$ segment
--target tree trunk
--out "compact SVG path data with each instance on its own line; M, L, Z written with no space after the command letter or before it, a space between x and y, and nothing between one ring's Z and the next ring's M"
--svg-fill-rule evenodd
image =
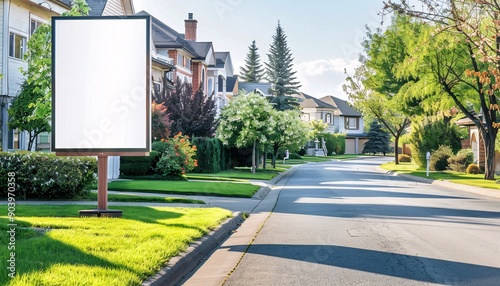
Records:
M275 143L274 142L273 149L273 168L276 168L276 160L279 148L279 145Z
M266 163L267 159L267 152L264 152L263 168L265 171L266 167L266 165L267 161Z
M255 163L256 159L255 161L256 151L256 141L255 139L253 143L252 154L252 174L255 174L256 172L256 161Z
M483 139L485 151L485 170L484 179L487 180L495 180L495 159L494 161L495 155L495 146L496 132L491 133L487 133L483 131L482 133L483 135Z
M395 164L398 165L399 163L399 149L398 151L399 137L400 137L399 134L394 137L395 143Z

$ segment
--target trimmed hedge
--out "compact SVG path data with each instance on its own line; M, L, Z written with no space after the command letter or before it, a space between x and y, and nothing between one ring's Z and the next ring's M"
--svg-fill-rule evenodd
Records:
M191 141L197 148L196 158L199 165L192 172L199 173L217 173L223 170L229 169L231 164L231 158L230 153L228 148L224 147L222 143L219 139L215 138L200 137L196 137Z
M145 176L154 175L155 173L156 166L160 158L160 152L152 150L149 156L129 157L120 156L120 177L126 177Z
M449 165L448 159L453 156L453 152L451 148L448 146L442 145L431 155L430 160L430 169L434 171L443 171L448 169Z
M20 151L18 152L0 152L0 195L5 198L7 197L7 181L9 173L15 173L16 191L16 197L21 197L25 199L68 199L80 197L86 195L87 191L97 183L97 159L90 157L58 157L50 153Z
M321 140L322 136L324 138L327 149L329 154L327 155L333 155L333 152L338 155L342 155L345 154L346 143L345 140L345 135L343 134L320 133L319 133L318 135L318 139Z

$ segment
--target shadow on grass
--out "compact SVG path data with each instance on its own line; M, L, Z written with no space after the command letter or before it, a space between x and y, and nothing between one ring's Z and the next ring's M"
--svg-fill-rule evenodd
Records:
M42 281L39 275L33 275L36 273L49 273L52 267L61 266L96 267L116 270L120 273L126 272L130 273L130 277L135 277L134 282L139 282L144 278L142 273L138 273L124 265L113 263L109 261L84 252L75 247L51 238L46 232L41 232L30 229L17 228L15 232L15 263L16 279L22 279L28 285L47 285L47 283L54 283L59 278L50 277L46 282ZM8 241L7 232L4 230L7 224L7 219L0 219L1 226L0 241L4 242ZM0 275L0 285L7 285L12 279L6 275ZM0 257L8 257L11 251L4 247L0 248ZM6 259L0 259L0 265L1 269L7 269L8 265ZM31 223L20 220L15 222L22 225L28 225ZM73 283L70 281L65 281L67 286ZM73 281L78 281L76 277L73 277ZM57 283L64 283L60 281Z

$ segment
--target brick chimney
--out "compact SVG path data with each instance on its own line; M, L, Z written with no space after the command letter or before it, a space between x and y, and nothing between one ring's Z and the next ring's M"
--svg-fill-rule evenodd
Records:
M196 41L197 29L197 20L194 20L193 17L193 13L188 13L188 19L185 20L185 39L191 41Z

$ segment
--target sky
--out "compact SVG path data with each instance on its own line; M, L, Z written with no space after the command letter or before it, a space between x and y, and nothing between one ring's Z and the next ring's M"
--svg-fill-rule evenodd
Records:
M184 22L189 13L193 13L193 18L198 20L197 41L213 42L215 52L231 52L235 74L239 74L240 68L244 63L250 45L255 39L262 62L266 62L268 58L269 48L279 20L279 22L287 37L287 43L294 58L293 62L296 75L302 86L299 91L318 98L329 95L348 100L347 95L341 90L345 79L344 68L351 74L354 68L359 65L359 54L363 52L361 44L366 33L365 25L373 29L390 20L377 15L383 6L382 0L356 0L340 1L312 0L308 1L284 0L140 0L133 0L135 12L146 11L180 33L184 33Z

